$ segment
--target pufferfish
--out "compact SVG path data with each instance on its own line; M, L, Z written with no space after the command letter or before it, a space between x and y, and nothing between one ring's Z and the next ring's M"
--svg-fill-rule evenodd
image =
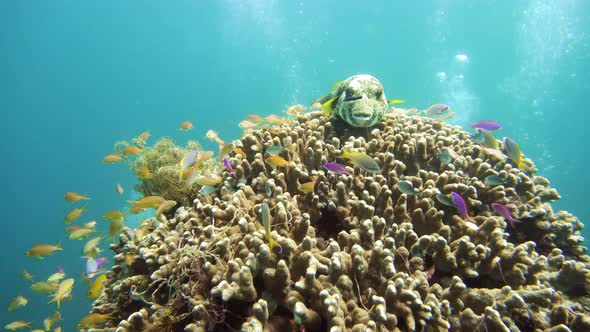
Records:
M388 101L385 95L383 86L377 78L367 74L362 74L350 77L333 85L334 90L328 95L321 97L314 101L321 104L324 114L335 116L340 118L351 126L362 128L371 127L381 121L385 114L389 103L399 103L403 100L392 100Z

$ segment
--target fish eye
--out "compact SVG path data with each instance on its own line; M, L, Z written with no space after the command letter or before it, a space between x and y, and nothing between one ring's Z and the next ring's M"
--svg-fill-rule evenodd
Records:
M375 93L375 97L378 99L380 99L382 97L383 93L381 90L379 90Z
M351 97L354 96L355 92L351 87L350 87L346 89L345 92L347 97Z

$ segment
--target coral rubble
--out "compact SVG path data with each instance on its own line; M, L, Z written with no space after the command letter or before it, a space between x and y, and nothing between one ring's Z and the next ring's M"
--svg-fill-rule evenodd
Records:
M463 130L432 119L389 114L364 137L339 137L328 118L317 112L302 115L280 126L261 129L241 138L240 142L245 155L231 153L229 159L235 167L235 175L225 174L223 186L209 196L191 191L182 199L167 196L154 179L139 186L147 195L157 192L166 198L188 203L164 216L146 221L156 228L144 236L125 227L117 244L111 246L117 255L103 295L94 303L93 312L110 313L119 320L109 321L103 328L118 327L117 331L293 331L298 329L308 331L590 331L590 261L580 235L581 222L569 213L552 211L551 202L560 198L547 179L534 174L536 170L529 160L527 170L520 170L500 154L475 144ZM357 168L349 175L329 172L321 165L338 159L344 147L365 153L379 162L381 174L368 174ZM470 219L462 219L454 208L441 203L437 197L453 192L459 193L467 202ZM274 168L264 162L265 157L259 148L274 145L289 147L280 154L290 165ZM271 212L272 237L280 244L281 251L270 249L261 221L260 203L267 202ZM511 224L493 212L490 203L504 203L520 222ZM410 182L420 192L416 195L402 194L395 184L402 179ZM489 186L483 182L488 175L499 175L507 180L503 185ZM457 156L449 163L440 162L437 153L448 148ZM298 184L316 179L314 193L299 192ZM168 166L178 162L181 154L162 164ZM170 178L176 176L168 169L162 170ZM148 168L156 164L146 160Z

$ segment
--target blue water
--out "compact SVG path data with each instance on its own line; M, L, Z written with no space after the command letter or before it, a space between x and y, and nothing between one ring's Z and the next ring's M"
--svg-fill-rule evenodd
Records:
M39 280L47 278L60 265L73 276L83 272L83 262L79 257L83 242L66 240L62 218L73 207L62 199L67 190L90 194L89 213L82 220L97 219L106 211L123 207L125 198L114 193L115 182L120 182L130 192L135 179L124 165L104 165L99 162L117 140L127 140L148 129L154 134L150 141L168 135L181 144L190 138L203 141L206 130L215 128L225 140L237 138L240 133L237 123L251 113L269 115L296 103L308 104L312 99L326 93L332 83L357 73L369 73L381 79L388 97L405 99L408 107L424 108L435 102L449 103L457 113L452 123L465 126L468 121L496 120L505 126L498 135L513 137L563 197L553 207L568 210L585 222L590 218L586 200L589 185L587 93L590 89L590 2L583 0L476 1L423 1L409 2L375 1L370 4L349 5L341 1L220 0L216 1L0 1L0 127L2 232L0 305L21 293L31 300L27 307L11 313L1 311L0 326L18 318L34 322L35 327L56 308L45 296L32 293L18 274L25 268ZM73 301L62 305L64 331L73 330L74 325L90 308L91 302L85 299L86 286L77 279ZM25 251L34 243L55 243L63 241L64 251L42 261L23 256ZM185 133L176 130L183 120L192 120L197 130ZM466 61L458 60L457 54L466 54Z

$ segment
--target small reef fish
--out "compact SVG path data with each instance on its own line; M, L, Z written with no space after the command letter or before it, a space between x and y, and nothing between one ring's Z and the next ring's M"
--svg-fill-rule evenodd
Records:
M298 190L304 193L310 193L314 191L315 183L316 183L316 179L313 180L302 184L298 184Z
M109 164L113 164L119 162L123 160L123 157L120 156L115 154L109 154L103 158L102 161L104 163Z
M109 320L113 319L113 315L111 314L90 313L82 318L77 324L76 327L78 329L90 329L95 327L98 325L102 325Z
M137 138L143 141L147 141L151 136L151 132L148 130L146 130L138 135Z
M440 103L439 103L431 105L428 109L427 109L422 112L426 115L440 115L448 111L450 111L450 107L448 105Z
M485 129L477 128L476 129L476 134L472 136L473 141L487 148L492 149L498 149L498 142L497 140L491 131Z
M271 186L270 182L266 182L265 185L265 192L267 197L271 197L273 192L272 186Z
M84 238L89 237L91 233L95 232L97 231L93 228L86 228L82 227L80 228L75 230L71 232L68 238L74 240L81 240Z
M218 134L216 131L212 130L208 130L206 133L206 138L216 143L221 146L224 145L224 141L220 139Z
M110 222L109 229L109 233L111 238L113 238L117 235L120 234L124 226L124 224L122 220L113 220Z
M200 175L201 174L197 167L193 166L194 167L190 167L182 172L179 182L182 188L186 190L187 189L191 188L192 186ZM132 208L136 209L140 207L135 206Z
M24 297L19 295L12 300L10 302L7 308L8 311L10 312L19 308L21 308L27 305L28 304L28 300Z
M377 162L373 159L364 153L350 150L343 147L341 157L345 159L349 159L352 163L354 165L364 170L369 173L379 173L381 170Z
M476 123L469 123L469 125L473 128L486 129L484 130L492 131L497 130L502 128L499 124L488 120L483 120Z
M265 153L267 153L273 155L278 155L284 152L285 152L289 151L285 148L281 146L277 145L272 145L268 147L267 147L265 151Z
M65 197L64 195L65 200L72 202L74 202L84 200L90 200L90 198L84 195L74 192L66 192Z
M262 202L261 205L261 215L262 223L264 227L266 235L271 251L273 251L275 247L279 248L278 252L282 254L282 249L281 245L276 242L272 236L271 230L270 227L271 220L270 211L268 204L266 202Z
M118 182L116 185L116 191L118 194L122 194L124 193L124 189L122 187Z
M75 280L74 278L70 278L61 282L58 287L53 297L54 298L47 303L49 303L56 302L58 307L59 308L62 301L71 298L71 293Z
M65 224L69 224L72 223L78 219L86 210L85 206L81 208L75 208L68 213L65 218L64 221Z
M220 161L222 159L234 149L235 147L233 143L227 143L220 148L219 157Z
M17 320L5 325L4 329L14 331L23 329L28 328L30 328L30 326L32 322L26 322L21 320Z
M83 257L81 258L86 259L85 276L86 276L90 279L97 275L98 273L98 264L95 258L89 257Z
M465 200L457 193L452 191L451 196L454 205L458 212L461 216L463 218L470 221L467 210L467 206Z
M57 245L44 244L40 244L32 246L25 254L27 256L31 257L42 258L51 255L56 251L62 251L63 249L60 244L59 242Z
M457 153L456 153L452 150L446 148L441 150L437 153L437 155L438 159L445 165L450 163L450 162L458 157Z
M248 120L242 120L238 125L241 129L246 130L254 129L260 125L260 123L256 123Z
M142 179L146 179L151 177L152 176L151 172L148 167L143 166L136 169L135 175L136 174L138 178Z
M102 236L99 236L90 240L84 245L83 252L84 255L90 257L95 257L99 254L101 250L97 247L102 239Z
M399 191L407 195L416 195L420 192L419 189L415 188L411 182L406 180L402 180L398 181L397 186L397 187Z
M262 117L256 114L251 114L246 117L247 120L257 123L260 123L265 122L265 119Z
M216 187L212 186L202 186L199 191L199 193L206 196L216 191L217 189Z
M339 174L350 174L351 172L347 169L344 167L346 166L336 162L328 162L323 165L323 167L329 171Z
M274 114L270 114L269 116L265 117L265 121L271 124L277 125L281 125L287 123L288 121L287 119L280 117Z
M505 205L498 203L492 203L491 205L495 212L505 218L508 222L511 227L514 227L516 223L519 223L520 221L513 218L512 215L511 211Z
M321 111L322 109L322 104L318 102L314 102L316 103L312 103L312 105L310 107L311 111Z
M223 158L223 163L226 170L231 174L235 176L236 172L233 168L229 159L225 158Z
M489 186L495 186L504 184L508 181L506 178L496 175L489 175L484 179L484 183Z
M47 282L54 283L52 282L57 282L63 279L63 277L64 279L66 274L62 271L63 272L57 272L48 277Z
M56 291L59 285L57 282L40 281L33 284L32 284L30 288L35 292L42 293L51 293Z
M190 121L185 121L181 123L179 127L179 130L184 131L188 131L193 129L194 128L192 122Z
M32 282L33 280L33 275L31 275L28 271L24 270L20 274L23 279L24 279Z
M246 153L239 147L234 147L233 151L234 153L242 155L244 157L246 157Z
M266 163L272 167L274 168L277 167L287 167L289 164L289 162L280 156L273 155L265 159L265 163Z
M139 214L145 212L145 209L143 208L138 207L134 206L133 206L129 209L129 213L134 214Z
M223 178L222 177L204 176L200 176L202 177L198 177L195 182L200 185L202 186L206 185L211 186L216 186L222 183L223 182Z
M288 108L285 112L286 115L291 116L297 116L304 113L307 109L307 107L303 105L299 104L295 105L293 105L288 107Z
M61 314L60 312L56 310L53 315L53 316L45 318L43 321L43 326L45 331L49 331L54 324L62 320Z
M504 150L505 150L508 156L516 165L519 169L524 167L524 163L522 153L518 144L513 140L507 137L504 137L503 142L504 146Z
M109 211L102 216L102 219L109 221L117 220L122 221L126 216L127 215L119 210L112 210L110 211Z
M86 297L90 299L95 300L100 296L103 291L105 286L104 287L103 282L107 280L107 276L105 272L99 276L93 281L91 283L88 279L89 284L89 288L86 294Z
M135 156L143 152L143 150L133 145L128 145L120 151L120 154L124 156Z
M160 204L166 200L163 197L159 196L147 196L135 201L126 201L131 204L133 205L131 206L136 206L142 208L155 208L159 207Z
M199 155L199 151L197 150L189 150L181 160L180 162L179 181L183 181L182 180L185 176L188 168L192 167L195 163Z
M166 200L159 205L156 211L155 216L156 218L160 216L163 213L167 212L173 208L175 205L176 207L177 202L173 200Z

